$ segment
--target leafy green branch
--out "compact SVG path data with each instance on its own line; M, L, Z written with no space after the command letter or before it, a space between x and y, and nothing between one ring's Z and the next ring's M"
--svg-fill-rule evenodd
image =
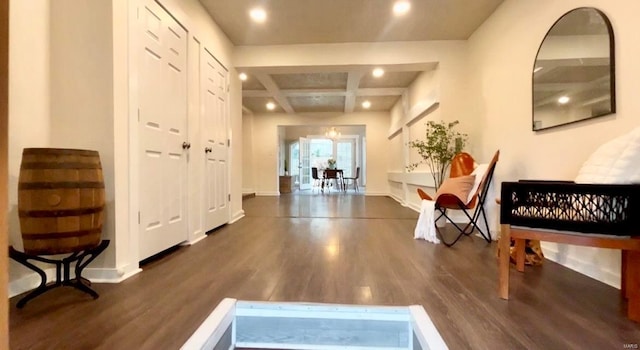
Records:
M460 152L464 149L469 135L453 130L459 124L458 120L447 123L443 121L439 122L429 121L426 124L425 140L413 140L408 143L409 147L416 149L422 160L408 165L407 170L412 171L420 164L427 164L434 180L435 188L438 189L444 180L447 171L455 154Z

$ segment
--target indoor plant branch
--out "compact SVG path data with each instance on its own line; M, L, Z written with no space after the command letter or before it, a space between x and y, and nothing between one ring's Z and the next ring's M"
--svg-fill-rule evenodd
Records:
M458 120L447 123L443 121L439 122L429 121L426 123L425 140L413 140L408 143L409 147L416 149L422 160L408 165L406 170L410 171L414 170L419 164L426 163L428 166L433 178L436 191L444 180L448 169L455 154L461 152L465 145L467 140L467 135L454 130L455 126L459 124Z

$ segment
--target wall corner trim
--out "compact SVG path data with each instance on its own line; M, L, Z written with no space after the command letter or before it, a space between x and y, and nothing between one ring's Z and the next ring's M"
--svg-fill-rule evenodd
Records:
M280 196L280 192L278 191L260 191L256 193L256 196Z
M200 235L195 235L193 238L188 240L181 244L179 245L184 246L190 246L195 244L199 242L208 237L206 234L198 234Z
M245 213L244 210L241 210L233 214L231 219L228 224L232 224L236 222L245 217Z

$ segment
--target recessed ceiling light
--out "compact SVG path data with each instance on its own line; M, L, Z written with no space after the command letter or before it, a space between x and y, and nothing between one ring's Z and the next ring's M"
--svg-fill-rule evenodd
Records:
M569 102L570 100L571 99L567 96L563 96L559 98L558 99L558 103L563 104L565 104Z
M261 8L254 8L250 10L250 17L255 21L253 22L262 23L266 21L267 15L265 10Z
M404 0L399 0L394 3L393 10L394 14L400 16L398 15L403 15L407 13L410 9L412 4L408 1Z
M247 74L243 72L244 73L240 73L239 75L239 79L242 81L246 81L248 78Z
M369 109L371 106L371 102L367 100L366 100L362 102L362 107L365 109Z
M271 102L269 102L266 104L266 108L271 111L275 109L276 107L275 103Z
M385 71L381 68L375 68L372 73L373 76L377 78L382 77L384 75Z

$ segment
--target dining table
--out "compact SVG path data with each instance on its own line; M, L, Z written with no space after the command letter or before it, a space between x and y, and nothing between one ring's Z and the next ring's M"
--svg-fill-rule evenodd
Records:
M322 174L321 191L324 192L324 188L330 186L332 180L336 184L336 188L340 191L347 191L344 182L344 173L343 169L323 169Z

